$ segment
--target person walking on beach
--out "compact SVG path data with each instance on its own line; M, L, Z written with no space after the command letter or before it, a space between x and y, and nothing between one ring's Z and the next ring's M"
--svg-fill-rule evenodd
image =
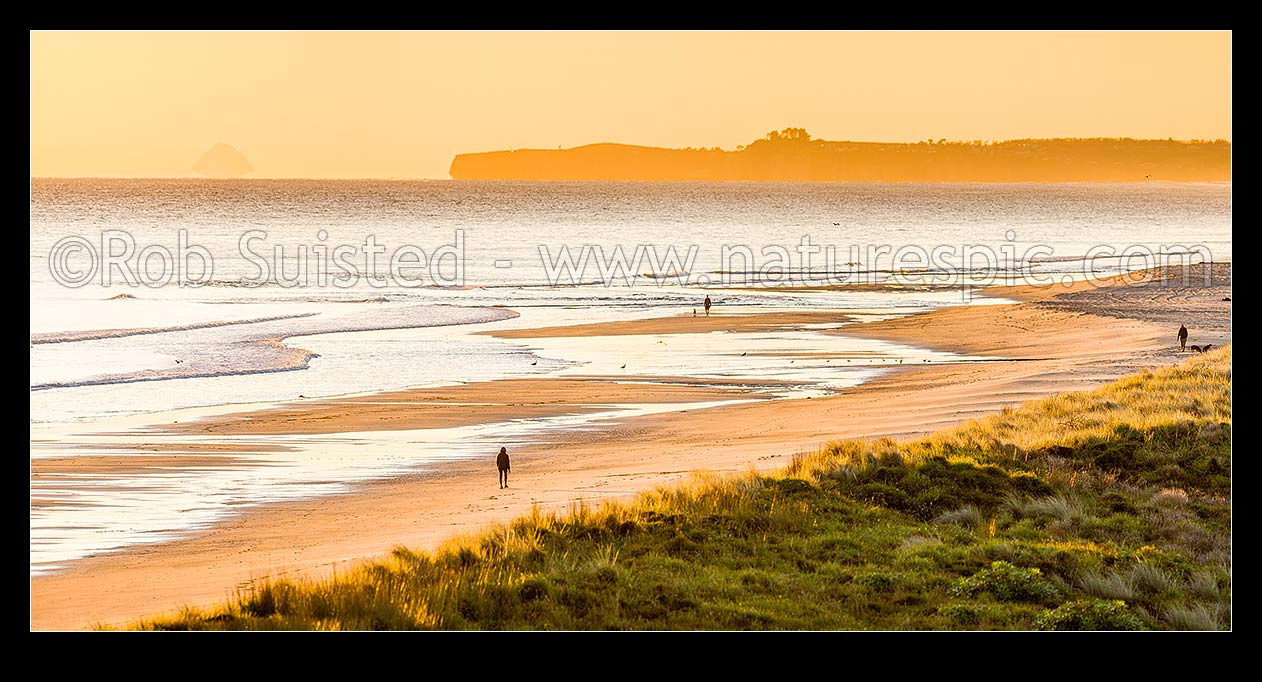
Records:
M497 456L497 466L499 473L500 489L508 487L508 475L510 468L510 460L505 447L501 447Z
M1187 336L1188 338L1188 332L1185 326L1181 325L1177 335L1180 346L1180 353L1185 351Z
M706 316L710 315L709 314L712 303L710 298L707 294L704 301L704 307Z

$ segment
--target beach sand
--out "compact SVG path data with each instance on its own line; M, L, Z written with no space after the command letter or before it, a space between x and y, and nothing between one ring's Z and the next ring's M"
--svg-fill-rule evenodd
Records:
M610 421L596 428L553 434L537 445L514 450L510 489L498 490L492 450L484 461L455 461L435 472L361 484L351 494L260 506L189 539L143 546L79 561L64 572L31 579L31 629L82 629L97 625L120 626L141 617L220 602L257 579L280 576L322 576L401 546L432 549L450 538L539 509L562 511L578 502L627 497L705 471L721 473L776 469L835 438L919 435L1040 396L1092 387L1139 369L1180 362L1170 315L1186 315L1193 336L1211 329L1203 340L1221 345L1230 338L1230 265L1216 264L1222 277L1184 284L1156 281L1138 287L1117 282L991 289L988 294L1022 301L1014 304L946 308L904 318L850 325L830 333L896 341L941 350L1005 358L991 362L900 367L860 386L827 397L753 402ZM715 382L616 381L606 376L528 379L396 392L351 400L312 400L253 413L155 429L152 441L160 444L164 430L182 434L209 427L208 438L249 433L325 433L447 425L519 414L570 414L610 400L680 402L750 395L749 390ZM690 316L499 333L503 336L697 332L696 318ZM818 322L821 314L728 315L712 313L705 325L769 329Z
M586 414L605 409L611 404L637 403L642 404L703 402L737 399L751 395L752 389L733 381L700 381L696 379L629 375L618 379L547 377L500 380L453 386L395 391L357 397L313 400L259 411L219 416L167 428L170 432L211 435L267 435L332 433L363 431L446 428L517 419Z

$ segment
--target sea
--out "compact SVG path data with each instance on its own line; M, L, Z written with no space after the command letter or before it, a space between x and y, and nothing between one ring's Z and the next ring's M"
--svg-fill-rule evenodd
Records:
M143 455L129 448L150 425L307 399L512 378L580 375L719 378L756 387L777 383L774 399L800 399L854 386L888 371L897 361L964 362L987 360L844 336L844 323L916 313L941 306L1003 303L980 292L994 284L1067 282L1183 262L1231 260L1231 183L1019 184L477 182L467 181L99 179L32 179L29 242L31 459ZM682 406L611 404L591 414L433 430L272 439L279 451L255 453L227 465L31 478L31 575L60 571L82 557L185 536L259 504L343 492L359 481L424 471L454 459L483 456L504 441L519 446L558 430L600 427L600 423ZM790 310L837 310L839 323L772 333L711 333L626 337L501 339L480 332L705 313L708 295L714 316ZM830 352L854 353L846 367L800 359Z

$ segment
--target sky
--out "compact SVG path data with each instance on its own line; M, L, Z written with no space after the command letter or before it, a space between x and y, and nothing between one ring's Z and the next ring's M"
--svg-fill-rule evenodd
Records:
M888 142L1065 137L1231 139L1231 32L47 32L30 33L31 177L189 177L194 163L216 142L235 146L254 167L250 177L375 178L446 178L454 154L505 149L570 147L597 142L734 149L778 128L803 127L816 139Z

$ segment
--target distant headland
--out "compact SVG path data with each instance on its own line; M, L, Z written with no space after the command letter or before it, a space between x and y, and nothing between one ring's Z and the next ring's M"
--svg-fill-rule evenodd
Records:
M1125 138L1075 138L1007 140L1003 142L928 140L912 144L815 140L802 128L785 128L730 152L720 149L671 149L610 143L592 144L569 149L525 149L456 155L449 170L452 179L683 181L865 181L888 182L1125 182L1158 181L1215 182L1231 180L1231 143L1224 140L1144 140Z

